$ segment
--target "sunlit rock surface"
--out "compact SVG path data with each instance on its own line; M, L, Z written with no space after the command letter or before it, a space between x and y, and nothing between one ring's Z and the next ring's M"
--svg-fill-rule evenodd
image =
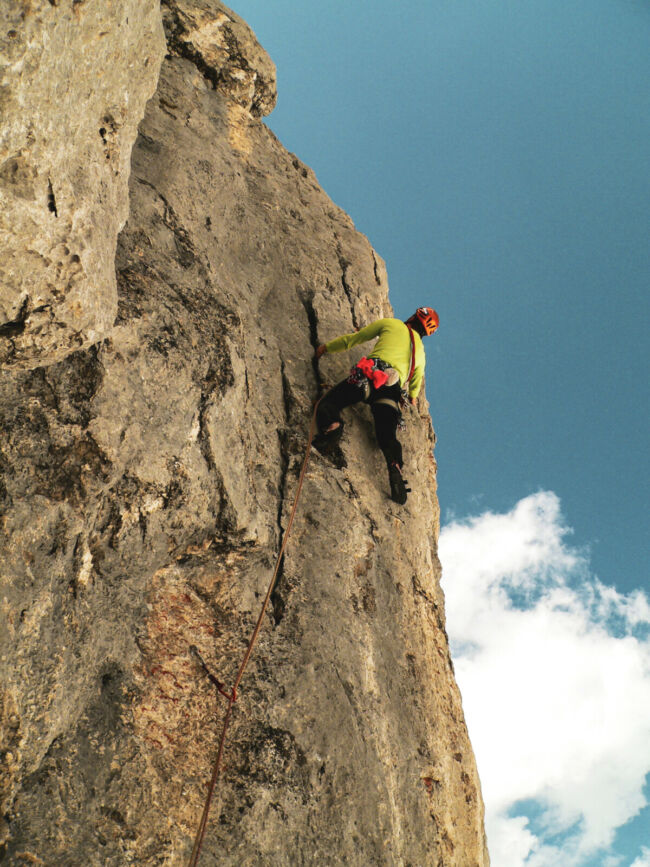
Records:
M355 356L340 354L312 363L315 345L390 312L385 265L348 218L321 190L312 171L286 150L257 117L275 103L273 67L250 32L226 7L205 1L164 5L169 50L134 146L129 184L130 218L120 236L115 261L119 312L110 336L39 369L5 371L0 379L2 548L1 690L3 850L9 864L187 864L213 762L224 706L188 651L194 643L221 680L232 684L262 600L290 510L319 382L341 379ZM388 500L388 480L366 407L350 411L341 453L333 462L313 453L277 589L235 708L201 864L487 865L480 787L449 655L437 552L439 522L432 427L424 398L402 436L412 493L405 508ZM112 256L109 239L96 237L98 258Z
M97 342L108 334L115 320L117 301L114 263L116 239L128 215L128 184L131 150L147 99L154 93L165 46L158 3L154 0L4 0L0 5L0 284L0 366L31 367L63 359L70 352Z

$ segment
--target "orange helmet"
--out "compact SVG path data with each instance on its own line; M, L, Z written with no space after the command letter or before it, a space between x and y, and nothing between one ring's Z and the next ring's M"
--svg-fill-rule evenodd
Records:
M439 325L439 317L437 313L434 309L426 307L419 307L411 318L417 320L422 326L427 336L433 334Z

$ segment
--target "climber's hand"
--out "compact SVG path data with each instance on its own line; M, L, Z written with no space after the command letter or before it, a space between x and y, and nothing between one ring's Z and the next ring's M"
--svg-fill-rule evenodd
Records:
M323 345L319 345L317 349L316 350L315 355L316 359L319 359L327 350L326 351L326 347L323 343Z
M411 406L415 407L417 403L417 398L410 396L409 396L408 400Z

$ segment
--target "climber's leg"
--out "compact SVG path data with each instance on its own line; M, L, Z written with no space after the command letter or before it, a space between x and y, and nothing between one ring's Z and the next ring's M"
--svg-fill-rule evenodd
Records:
M402 474L403 457L401 445L396 435L400 414L399 410L393 406L383 403L373 403L371 407L375 423L376 436L387 463L391 493L391 498L396 502L403 505L406 501L408 489Z
M395 395L395 387L387 387L378 390L376 399L370 404L374 419L376 435L379 446L383 453L388 466L394 463L401 467L403 463L402 447L397 437L397 429L400 417L400 412L397 408L397 402L395 398L399 399L399 387ZM376 401L385 398L393 400L393 405Z
M339 442L343 433L344 425L341 416L341 410L362 400L363 394L359 386L351 384L346 379L327 392L322 399L318 407L317 414L318 435L314 438L314 446L319 449L333 446Z

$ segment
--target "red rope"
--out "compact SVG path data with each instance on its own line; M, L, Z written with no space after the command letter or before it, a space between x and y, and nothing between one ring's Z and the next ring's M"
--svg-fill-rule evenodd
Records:
M221 765L227 731L230 720L233 705L237 699L237 691L242 679L256 643L278 574L294 519L305 476L312 445L316 422L316 413L320 399L315 404L310 426L305 454L302 465L292 509L265 598L256 624L252 634L245 654L240 666L230 695L218 690L228 698L228 705L224 719L217 753L202 815L195 839L189 867L196 867L203 842L207 825L210 808Z
M409 332L411 353L411 357L410 368L407 380L403 388L405 388L410 381L413 375L415 367L415 342L412 327L406 323Z

